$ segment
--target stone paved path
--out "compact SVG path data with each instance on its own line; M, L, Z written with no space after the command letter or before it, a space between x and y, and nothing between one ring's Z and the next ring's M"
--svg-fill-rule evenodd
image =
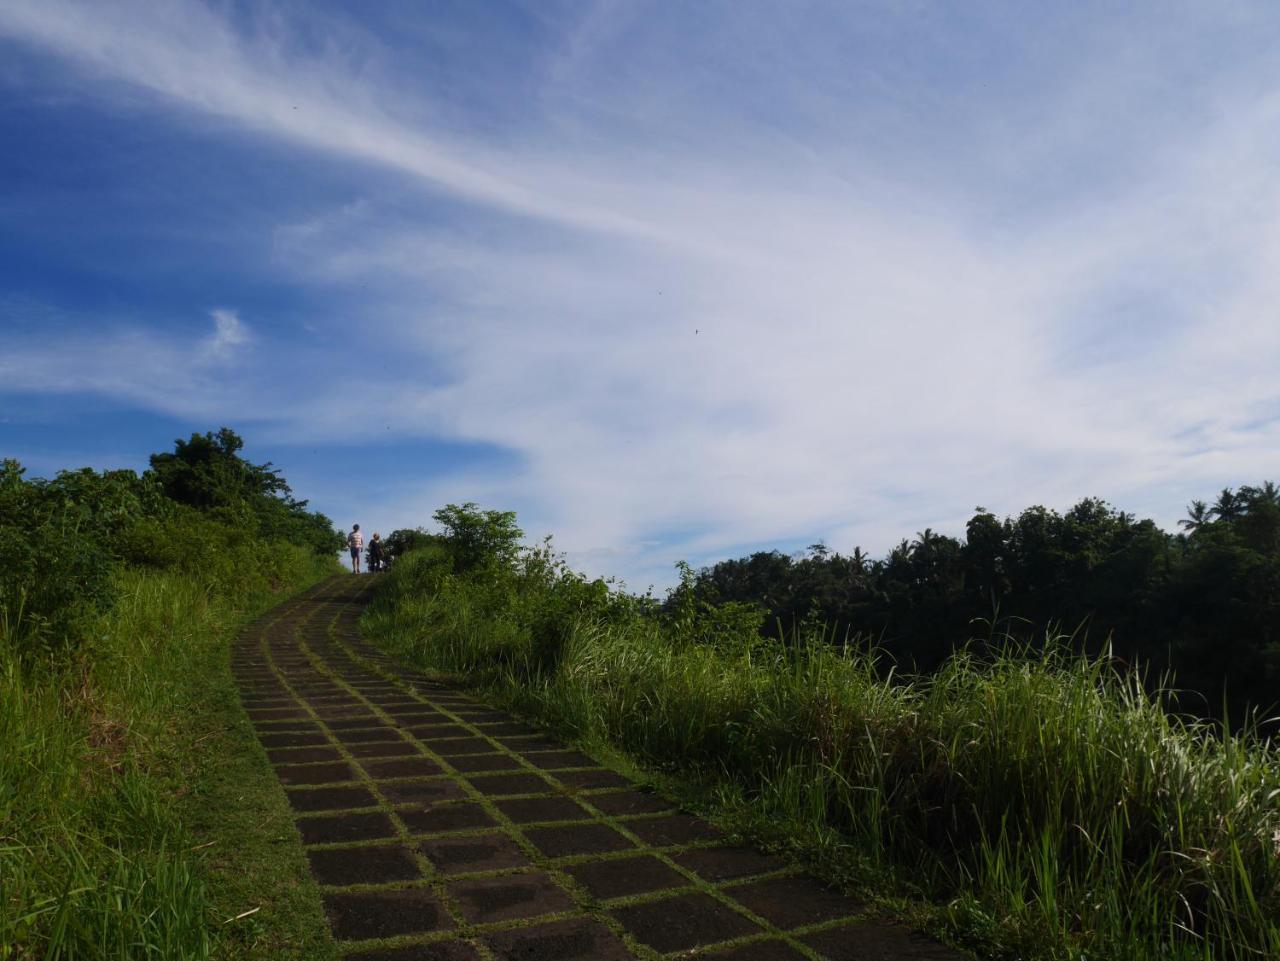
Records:
M619 961L623 959L704 958L708 961L960 961L959 955L905 929L865 918L861 906L767 855L728 842L713 828L518 720L398 664L361 641L356 623L373 579L349 576L334 578L270 613L244 633L232 658L244 704L289 799L333 935L350 961Z

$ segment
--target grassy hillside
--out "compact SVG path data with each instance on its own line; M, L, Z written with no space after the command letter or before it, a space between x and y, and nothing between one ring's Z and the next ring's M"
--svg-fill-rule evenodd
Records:
M1102 662L1053 652L987 659L956 653L934 675L906 680L889 677L871 648L832 644L817 626L786 645L760 638L752 610L701 603L690 591L666 610L572 574L546 550L481 557L454 536L401 556L365 620L365 628L388 647L427 667L454 674L590 746L621 752L651 770L668 773L722 820L773 844L788 845L837 880L900 896L929 906L920 917L988 957L1154 960L1280 958L1280 760L1274 750L1245 736L1222 741L1210 729L1174 717L1135 681Z
M6 461L0 480L0 713L0 959L200 959L213 957L322 958L333 956L300 850L272 843L291 823L282 794L243 717L229 671L229 641L247 620L337 569L327 520L264 492L276 504L230 493L201 507L173 498L152 475L68 471L52 481L28 481L17 464ZM261 910L229 924L227 919L255 907Z

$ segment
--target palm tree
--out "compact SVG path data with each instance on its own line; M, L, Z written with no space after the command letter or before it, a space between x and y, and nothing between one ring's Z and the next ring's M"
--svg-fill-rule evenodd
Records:
M1213 513L1204 501L1194 499L1188 509L1188 518L1177 523L1189 533L1193 533L1209 525L1213 518Z
M1273 481L1266 481L1259 487L1245 486L1240 489L1239 498L1248 508L1263 506L1273 506L1280 507L1280 489Z
M1244 512L1246 506L1241 497L1228 488L1224 488L1220 494L1211 511L1212 515L1217 519L1230 522L1239 518Z

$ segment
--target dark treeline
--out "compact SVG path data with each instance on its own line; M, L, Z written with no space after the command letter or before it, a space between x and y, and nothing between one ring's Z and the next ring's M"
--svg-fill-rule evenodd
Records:
M1224 491L1211 506L1195 500L1176 534L1094 499L1085 499L1063 514L1037 506L1002 521L980 507L970 520L963 540L926 530L901 543L882 559L871 559L860 550L842 556L817 543L799 558L772 551L718 563L688 576L667 604L678 603L687 590L708 604L747 603L766 609L765 632L776 633L818 620L837 627L837 635L873 636L901 667L928 670L940 664L957 644L971 638L1012 637L1034 646L1052 632L1074 633L1079 646L1096 653L1110 641L1115 656L1156 678L1172 669L1177 688L1199 696L1183 696L1179 707L1189 712L1218 716L1224 708L1238 721L1249 705L1269 712L1280 697L1280 489L1271 482Z

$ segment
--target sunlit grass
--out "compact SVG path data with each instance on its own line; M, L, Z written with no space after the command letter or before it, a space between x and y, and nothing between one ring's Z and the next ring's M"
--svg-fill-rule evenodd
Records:
M200 756L192 719L209 716L202 702L225 671L225 648L236 627L248 616L319 576L330 568L297 549L278 544L265 562L248 549L198 573L134 570L117 573L117 603L92 625L75 656L32 661L0 635L0 959L120 959L201 959L216 956L222 937L193 841L182 821L182 796L198 782L213 760Z

